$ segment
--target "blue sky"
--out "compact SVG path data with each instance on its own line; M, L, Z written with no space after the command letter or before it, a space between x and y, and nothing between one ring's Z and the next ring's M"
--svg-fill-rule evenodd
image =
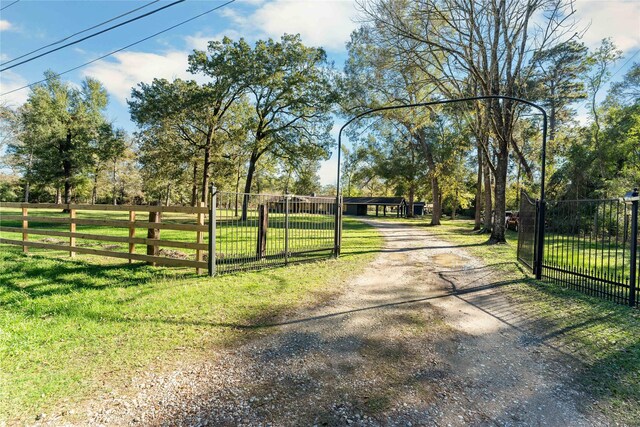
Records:
M305 44L324 47L337 68L341 68L346 55L345 44L350 34L357 26L357 10L353 0L238 0L231 4L178 28L86 67L65 75L63 79L78 83L86 76L98 78L106 87L110 95L109 116L117 126L132 132L134 126L129 119L126 100L132 86L141 81L149 82L155 77L190 77L186 71L186 57L194 48L205 49L207 41L227 35L232 38L244 37L250 41L267 37L278 38L284 33L300 33ZM140 6L151 1L101 0L69 1L43 0L21 0L0 12L0 62L5 61ZM188 0L156 14L4 72L0 73L0 94L41 79L44 70L49 69L60 72L84 63L224 3L218 0ZM590 25L582 41L594 48L603 37L611 37L625 55L618 68L631 57L636 56L614 78L621 78L631 63L640 59L640 0L576 0L577 16L583 26ZM322 165L320 174L324 185L335 181L335 157ZM28 89L1 97L0 102L18 106L27 98ZM171 3L163 0L121 19L117 22ZM4 8L16 0L1 0L0 5Z

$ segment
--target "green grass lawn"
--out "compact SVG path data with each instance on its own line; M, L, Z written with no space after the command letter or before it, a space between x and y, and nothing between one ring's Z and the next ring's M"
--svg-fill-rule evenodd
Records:
M195 359L211 353L212 349L233 345L259 332L252 328L296 307L321 302L340 291L347 280L361 271L381 245L381 238L373 228L352 219L344 219L344 243L341 259L303 264L258 272L215 277L197 276L192 270L176 268L155 268L137 264L130 265L116 259L82 255L73 260L63 252L36 250L25 256L18 246L0 245L0 420L19 423L33 421L36 414L72 406L86 396L122 386L127 379L152 367L170 367L175 361Z
M477 234L472 231L474 221L462 220L443 220L441 226L429 228L427 219L391 219L419 227L426 227L440 238L460 247L501 271L502 280L511 282L502 288L523 318L530 318L525 323L527 332L535 336L541 343L557 348L573 360L572 364L581 365L578 376L579 380L595 398L597 407L624 425L637 425L640 418L640 310L622 306L548 283L536 281L516 263L517 232L507 231L507 245L487 245L488 234ZM586 405L593 403L587 400Z

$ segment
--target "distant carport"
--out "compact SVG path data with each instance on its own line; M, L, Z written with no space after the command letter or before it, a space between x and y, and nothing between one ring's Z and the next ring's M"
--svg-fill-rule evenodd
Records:
M407 203L403 197L343 197L344 211L345 215L367 216L369 206L375 206L376 216L380 216L380 207L382 207L382 215L387 217L387 208L391 211L395 210L396 217L405 217L407 213Z

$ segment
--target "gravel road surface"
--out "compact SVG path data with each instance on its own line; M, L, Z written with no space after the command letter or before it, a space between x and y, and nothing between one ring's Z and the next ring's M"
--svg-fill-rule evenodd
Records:
M586 411L588 398L572 380L579 367L570 359L517 326L526 315L521 307L512 306L499 288L505 282L496 271L467 254L464 249L440 240L437 229L427 230L399 224L367 220L383 233L386 245L362 275L356 278L342 295L326 305L297 312L270 325L260 325L261 336L225 352L213 352L207 361L184 361L171 372L152 372L133 380L127 393L114 392L78 411L83 424L101 425L276 426L451 426L484 425L509 426L590 426L611 424L600 415ZM56 419L43 419L42 424L56 424Z

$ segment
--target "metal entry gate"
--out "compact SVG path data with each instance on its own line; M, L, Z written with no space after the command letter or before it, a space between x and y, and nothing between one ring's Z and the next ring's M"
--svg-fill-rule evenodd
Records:
M213 190L212 194L211 229L210 236L215 236L210 242L210 274L223 273L264 268L331 257L339 254L341 231L341 208L335 197L324 197L283 194L279 195L224 192Z
M521 200L518 244L518 260L535 272L539 271L541 278L584 293L635 307L640 307L640 258L637 251L640 243L638 193L636 189L623 199L549 201L546 206L546 218L543 231L536 220L541 203L532 201L523 191ZM540 260L536 259L538 239L542 233L543 255Z
M520 205L518 229L518 237L517 256L519 261L533 271L535 265L536 243L537 230L536 227L536 220L538 213L538 202L531 199L525 191L522 191Z

